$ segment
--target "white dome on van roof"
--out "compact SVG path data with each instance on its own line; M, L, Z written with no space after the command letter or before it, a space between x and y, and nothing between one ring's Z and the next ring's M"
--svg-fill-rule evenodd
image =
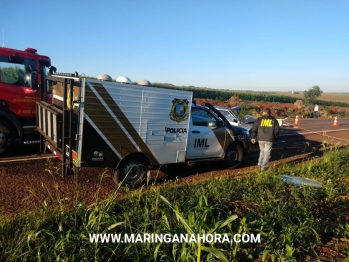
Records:
M138 85L143 86L151 86L153 85L149 82L151 81L145 80L140 80L138 83Z
M120 77L116 78L116 82L127 84L131 84L132 83L131 81L128 77L124 76L118 76Z
M106 74L99 74L97 77L98 80L105 81L110 81L111 82L112 81L112 77Z

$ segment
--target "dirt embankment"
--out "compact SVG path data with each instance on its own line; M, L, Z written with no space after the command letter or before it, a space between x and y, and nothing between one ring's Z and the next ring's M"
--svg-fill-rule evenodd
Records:
M265 102L246 102L235 96L232 96L229 100L225 101L220 101L211 99L195 98L196 103L202 105L206 102L215 105L233 107L239 105L246 108L249 108L250 114L256 117L259 117L262 109L265 108L270 108L272 115L279 117L294 117L298 115L303 118L309 118L313 117L313 105L307 106L301 101L303 100L298 100L294 103L287 103ZM320 118L331 118L335 116L339 117L344 116L349 117L349 109L345 107L331 106L319 106L319 114Z

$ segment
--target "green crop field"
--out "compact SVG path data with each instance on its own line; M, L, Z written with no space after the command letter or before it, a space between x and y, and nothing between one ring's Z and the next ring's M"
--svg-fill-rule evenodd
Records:
M209 99L220 101L228 101L231 97L236 96L245 101L269 102L286 103L295 103L298 99L303 101L304 97L301 92L292 94L292 91L286 92L274 92L268 91L260 92L249 90L250 91L221 89L205 88L182 86L175 86L170 84L154 83L153 84L154 87L183 90L192 91L194 96L194 98ZM324 93L318 98L318 104L322 106L326 106L349 107L349 93Z
M349 93L322 93L320 97L318 97L318 100L329 101L341 102L345 102L349 103ZM250 92L252 93L261 94L259 93L274 95L287 96L303 99L303 93L301 92L297 94L293 94L290 92Z

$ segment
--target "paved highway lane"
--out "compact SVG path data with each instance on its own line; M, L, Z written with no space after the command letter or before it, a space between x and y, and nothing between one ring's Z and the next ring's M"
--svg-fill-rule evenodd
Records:
M321 134L334 131L343 131L348 130L348 140L349 138L349 118L337 118L338 126L333 126L334 118L330 119L299 119L298 127L294 125L294 119L289 119L283 120L283 125L281 129L280 136L294 135L297 134L320 133Z

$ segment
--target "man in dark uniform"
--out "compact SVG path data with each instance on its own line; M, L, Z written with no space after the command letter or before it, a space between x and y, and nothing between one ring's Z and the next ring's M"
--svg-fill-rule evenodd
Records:
M251 134L251 141L253 144L258 140L259 145L260 149L260 153L259 157L258 164L262 170L266 170L268 166L271 151L273 142L277 139L279 132L279 124L277 120L272 116L271 117L271 112L269 108L265 108L262 112L262 116L257 119L254 123Z

